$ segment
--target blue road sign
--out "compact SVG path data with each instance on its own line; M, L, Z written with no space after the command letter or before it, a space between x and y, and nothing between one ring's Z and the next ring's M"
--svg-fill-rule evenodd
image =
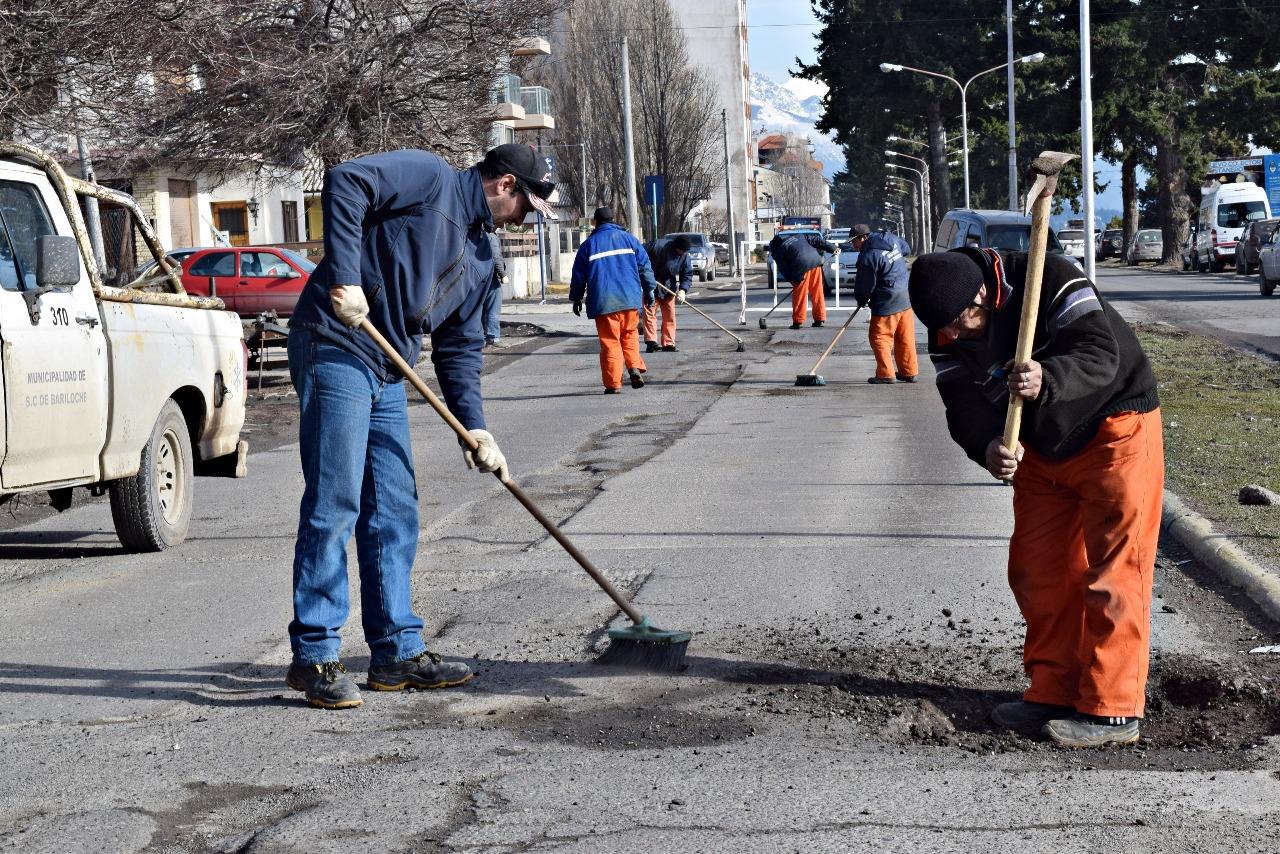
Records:
M665 185L664 176L660 175L650 175L644 177L644 199L643 204L653 206L659 205L664 203L665 195Z

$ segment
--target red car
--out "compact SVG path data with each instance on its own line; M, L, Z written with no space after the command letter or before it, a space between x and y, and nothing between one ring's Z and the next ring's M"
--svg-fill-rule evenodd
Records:
M228 309L244 317L255 317L262 312L273 310L283 317L291 314L299 295L316 265L296 251L270 247L221 247L198 250L181 263L181 279L188 293L202 296L213 295L222 299Z

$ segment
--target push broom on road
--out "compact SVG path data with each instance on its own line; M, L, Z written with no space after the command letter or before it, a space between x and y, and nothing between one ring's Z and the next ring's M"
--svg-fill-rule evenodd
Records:
M734 339L736 342L735 352L745 352L745 345L742 339L731 331L692 304L686 301L684 304ZM676 296L676 294L659 282L658 286L662 291L671 296Z
M764 330L767 329L767 325L766 320L778 307L791 300L796 289L792 288L784 299L779 301L763 316L758 321L760 330Z
M647 617L643 616L511 479L502 479L500 472L494 472L504 486L605 592L632 622L632 626L608 630L611 645L596 661L601 663L657 670L674 670L681 668L691 636L688 632L661 629L653 626ZM359 326L394 363L401 373L421 394L427 402L458 436L462 443L473 452L479 449L478 443L426 384L366 318Z
M795 385L803 387L826 386L825 378L817 373L822 363L831 353L854 319L863 307L859 305L840 328L833 339L814 365L810 372L796 376Z

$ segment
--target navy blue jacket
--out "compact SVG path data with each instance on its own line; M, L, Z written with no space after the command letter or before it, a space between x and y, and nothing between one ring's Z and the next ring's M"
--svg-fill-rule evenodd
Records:
M861 305L869 302L872 316L889 316L911 308L908 292L908 270L902 250L897 245L901 240L890 241L878 234L873 234L862 244L857 262L854 289L856 302Z
M904 256L908 256L912 254L912 250L910 244L901 236L883 229L878 232L878 235L885 239L896 247Z
M781 231L776 234L770 242L768 248L769 254L777 268L780 278L794 285L799 283L810 270L823 265L823 252L832 253L837 252L837 247L811 232L791 232Z
M328 296L331 287L362 285L370 307L369 319L408 363L415 364L424 332L432 335L432 361L449 410L469 429L485 427L480 390L483 342L482 303L493 276L493 255L487 231L493 226L480 175L474 168L459 172L433 153L408 149L359 157L328 170L322 193L325 254L299 298L291 323L308 329L356 354L384 380L399 380L399 372L363 332L345 327L335 316Z
M585 300L588 318L633 309L638 310L653 299L654 277L648 256L640 241L626 230L613 223L604 223L596 228L578 248L571 276L570 299L576 303Z
M657 281L672 293L669 294L658 288L656 297L666 299L674 295L677 289L688 291L692 281L692 260L687 252L678 258L671 238L661 238L644 245Z

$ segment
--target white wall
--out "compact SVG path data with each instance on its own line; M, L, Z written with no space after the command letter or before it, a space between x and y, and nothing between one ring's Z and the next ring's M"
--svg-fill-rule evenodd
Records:
M305 212L300 177L272 187L248 177L231 179L217 185L207 179L196 176L196 201L197 221L192 225L195 236L194 246L215 246L214 223L211 204L215 202L244 202L251 198L258 199L258 217L249 216L249 238L251 245L283 243L285 238L281 201L290 200L296 202L298 240L305 240ZM190 176L178 173L156 172L136 182L135 192L144 208L153 213L155 230L162 244L168 248L176 248L173 240L168 182L170 178L190 180ZM150 206L143 197L150 186Z
M751 162L749 127L749 73L746 34L746 0L699 0L672 4L686 37L691 60L706 71L716 86L717 104L712 119L719 132L721 108L726 110L730 151L730 168L735 230L750 238L749 225ZM709 206L721 210L725 207L724 185L717 185L709 201Z

